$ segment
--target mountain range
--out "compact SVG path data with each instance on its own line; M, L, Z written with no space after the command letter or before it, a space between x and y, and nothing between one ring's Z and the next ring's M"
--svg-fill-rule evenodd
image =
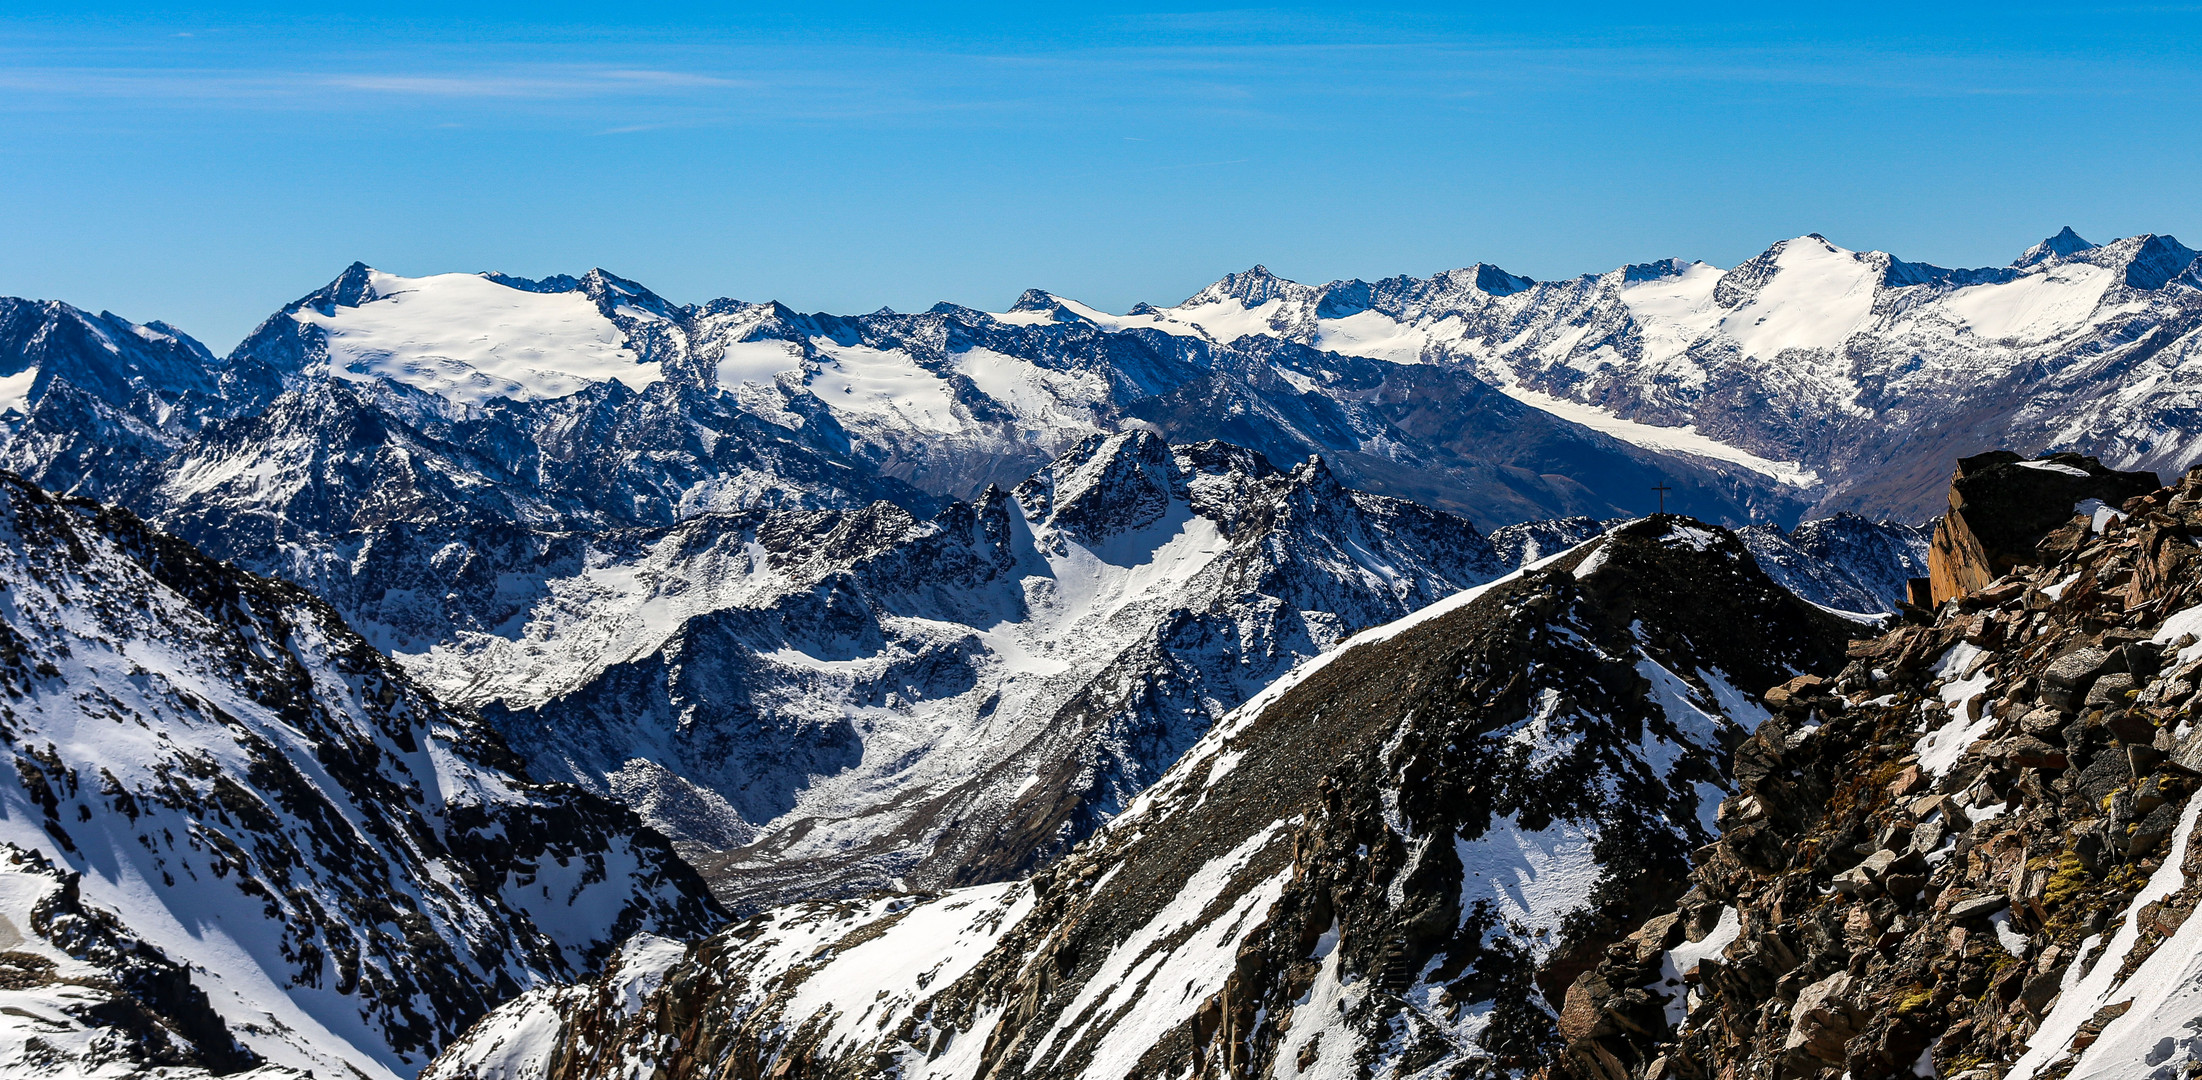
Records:
M797 1061L802 1071L1015 1069L1068 1075L1194 1060L1354 1070L1404 1044L1448 1068L1559 1053L1550 1015L1618 933L1679 895L1768 684L1834 663L1844 638L1878 634L1927 572L1951 457L1993 445L2098 453L2118 468L2180 466L2201 429L2183 370L2202 300L2197 254L2159 236L2092 245L2065 230L2006 267L1952 271L1800 236L1730 271L1670 260L1546 283L1480 265L1427 277L1298 285L1255 267L1173 306L1114 315L1035 289L999 313L943 303L921 314L805 315L774 303L674 304L618 276L392 275L355 264L219 357L169 325L0 298L0 455L12 516L5 547L16 787L0 786L24 1008L67 1030L63 1071L262 1067L409 1074L486 1011L534 986L444 1067L527 1071L492 1046L664 1048L671 1017L708 999L729 1012L693 1062ZM869 1009L800 988L840 949L913 968ZM1342 1016L1328 1041L1213 1042L1316 992ZM47 1035L0 1023L0 1060L38 1060ZM1157 997L1156 964L1225 998ZM1363 929L1314 926L1351 908Z
M1982 444L2090 452L2119 467L2183 467L2199 433L2185 375L2202 294L2195 252L2157 235L2092 246L2066 230L2004 267L1956 271L1838 247L1815 235L1784 241L1729 271L1671 259L1558 282L1535 282L1483 265L1427 277L1298 285L1257 269L1228 276L1179 305L1112 315L1035 290L999 314L943 303L922 314L802 315L776 303L673 304L608 272L530 280L495 274L404 278L357 266L272 317L221 361L171 328L15 300L0 318L10 465L54 489L123 500L161 520L268 511L303 483L299 469L362 467L369 453L404 459L416 511L464 502L467 487L492 484L507 516L572 527L667 524L693 513L769 502L889 499L911 510L1015 483L1082 438L1141 425L1177 444L1221 439L1287 462L1320 453L1347 484L1464 514L1486 529L1534 518L1643 513L1663 480L1674 509L1737 525L1850 510L1916 522L1939 512L1939 461ZM342 426L351 438L322 461L261 462L241 451L301 426ZM318 491L330 525L356 526L397 493Z

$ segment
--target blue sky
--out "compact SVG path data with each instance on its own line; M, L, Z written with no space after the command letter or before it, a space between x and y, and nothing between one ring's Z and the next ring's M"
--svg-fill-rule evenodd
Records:
M869 5L623 9L610 4L438 5L389 2L302 15L294 5L108 6L14 2L0 15L0 291L172 322L224 351L263 316L359 259L400 274L493 269L534 276L605 266L683 302L727 295L823 311L915 310L943 298L997 310L1034 285L1118 310L1142 299L1165 304L1256 261L1297 280L1417 273L1482 261L1554 278L1672 255L1730 265L1779 238L1816 230L1840 243L1945 264L1995 264L2066 223L2093 239L2157 231L2202 244L2202 8L2178 6L1746 6L1570 5L1558 12L1440 7L1083 8Z

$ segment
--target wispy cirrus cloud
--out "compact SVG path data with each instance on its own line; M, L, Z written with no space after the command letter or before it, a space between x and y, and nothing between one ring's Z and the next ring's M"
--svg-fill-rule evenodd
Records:
M326 85L344 89L424 97L461 98L541 98L584 97L757 87L758 82L685 71L623 68L615 69L445 74L344 74L322 77Z
M55 98L147 99L152 100L306 102L316 98L357 92L415 98L478 99L543 99L667 95L754 88L758 82L695 72L627 68L533 67L504 70L456 72L361 72L249 71L191 68L49 67L0 67L0 88Z

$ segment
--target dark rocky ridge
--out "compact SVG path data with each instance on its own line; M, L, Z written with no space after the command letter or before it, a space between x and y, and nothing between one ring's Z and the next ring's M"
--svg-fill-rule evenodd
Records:
M1893 612L1907 599L1909 579L1926 576L1931 528L1886 521L1874 522L1846 513L1800 523L1791 531L1767 522L1736 530L1737 538L1751 551L1760 568L1782 586L1802 598L1837 610L1870 614ZM1600 522L1587 516L1516 524L1492 531L1489 538L1504 564L1519 567L1591 538L1622 521Z

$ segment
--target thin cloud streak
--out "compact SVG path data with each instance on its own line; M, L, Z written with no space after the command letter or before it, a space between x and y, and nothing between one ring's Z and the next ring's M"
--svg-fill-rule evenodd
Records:
M379 93L399 97L476 99L483 98L582 98L684 93L694 91L755 89L760 83L695 73L636 69L580 70L556 69L531 73L479 74L325 74L286 71L244 72L222 69L16 68L0 70L0 87L59 98L162 100L180 97L200 101L297 101L334 91Z

